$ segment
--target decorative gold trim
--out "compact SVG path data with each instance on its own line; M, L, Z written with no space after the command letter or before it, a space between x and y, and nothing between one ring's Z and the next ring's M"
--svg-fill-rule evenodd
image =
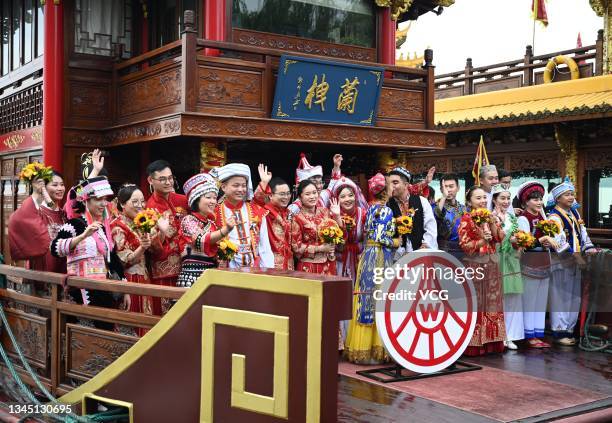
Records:
M380 71L370 71L370 73L374 74L376 76L377 80L377 86L380 85L381 73Z
M86 399L91 399L118 406L127 408L129 413L129 423L134 423L134 419L133 404L128 402L117 400L107 398L89 393L85 393L82 397L82 402L81 400L82 405L81 409L82 411L82 415L87 415L86 404Z
M298 61L297 60L293 60L289 59L285 61L284 72L285 76L287 74L289 66L292 64L298 63Z
M283 112L281 107L281 103L279 100L277 110L277 117L289 117L289 115Z
M214 350L216 325L226 325L260 331L274 333L273 395L270 397L245 391L245 384L246 356L239 354L232 354L231 406L261 414L265 414L284 419L288 418L289 370L289 318L285 316L280 316L254 312L209 306L203 306L202 313L202 346L201 401L200 422L205 423L210 423L214 421L213 412L214 390Z
M373 115L374 111L372 110L369 116L370 117L359 122L365 124L370 124L372 123Z
M152 329L124 354L89 381L58 399L63 403L72 404L79 402L84 394L99 391L139 360L158 342L165 336L203 294L212 286L223 286L258 291L302 296L308 298L307 340L306 379L306 422L320 422L321 368L321 354L323 294L321 281L282 276L276 276L234 272L228 278L228 271L208 269L199 279Z

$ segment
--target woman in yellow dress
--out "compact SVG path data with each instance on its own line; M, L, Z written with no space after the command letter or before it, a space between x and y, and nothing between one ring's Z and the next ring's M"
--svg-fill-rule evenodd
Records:
M354 289L353 316L349 325L345 348L345 355L350 362L361 364L373 364L380 362L388 361L389 357L378 334L375 321L375 301L373 297L373 292L376 287L374 280L374 272L376 268L384 268L392 266L395 248L399 245L399 239L393 239L395 228L392 210L385 205L389 195L383 174L378 173L368 181L370 195L374 198L366 214L365 232L366 244L360 257L357 269L357 275Z

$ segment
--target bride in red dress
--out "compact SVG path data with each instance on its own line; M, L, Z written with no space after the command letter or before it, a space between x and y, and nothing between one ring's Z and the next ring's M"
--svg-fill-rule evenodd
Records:
M333 223L340 225L340 208L336 200L331 200L330 209L317 205L319 197L315 184L309 180L303 180L298 186L297 191L298 199L302 202L302 207L298 213L293 216L292 227L292 248L295 256L298 260L295 270L328 275L336 275L335 250L334 245L321 242L318 231L326 224Z
M478 304L478 313L475 330L471 340L464 354L468 356L475 356L504 351L504 341L506 337L502 298L502 285L495 245L503 240L504 234L499 222L495 216L491 215L490 222L477 224L469 213L465 213L461 219L458 231L460 246L466 254L464 261L466 268L472 268L474 272L473 283L476 291ZM470 210L487 209L487 194L481 187L471 187L466 194L466 202Z

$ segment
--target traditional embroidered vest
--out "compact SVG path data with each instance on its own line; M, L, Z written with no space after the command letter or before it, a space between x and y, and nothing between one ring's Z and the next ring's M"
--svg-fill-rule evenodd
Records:
M411 233L403 236L402 239L402 245L406 245L406 240L410 239L413 250L419 249L422 245L424 232L424 213L422 204L419 196L415 195L410 195L408 202L409 208L415 209L415 214L413 217L413 228ZM392 209L394 218L402 216L401 208L398 202L395 198L391 198L386 205Z
M563 223L563 228L566 239L569 245L569 253L582 252L584 248L584 241L582 238L581 233L580 216L577 211L570 209L569 213L557 207L556 207L549 213L558 215Z

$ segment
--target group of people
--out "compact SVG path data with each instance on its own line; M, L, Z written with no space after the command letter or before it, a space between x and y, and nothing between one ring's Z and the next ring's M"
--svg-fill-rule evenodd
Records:
M61 205L65 191L61 174L32 182L32 193L8 222L12 259L29 259L31 268L97 279L124 279L131 282L190 287L207 268L262 267L348 277L354 282L352 321L340 323L339 345L350 362L371 363L390 359L377 333L375 320L374 269L390 266L406 253L423 249L439 249L462 255L466 266L483 269L486 277L474 283L480 308L476 328L466 354L477 355L516 347L514 341L526 339L528 347L544 348L544 317L551 284L551 328L563 344L572 344L580 293L580 261L583 253L595 251L574 204L574 187L566 181L551 191L556 203L549 216L563 229L554 237L540 234L537 223L543 216L544 187L534 180L521 185L517 196L520 203L515 211L507 185L499 183L497 171L492 165L481 168L481 185L468 188L464 205L455 198L460 187L457 176L445 175L440 179L441 199L430 202L427 197L435 169L431 169L425 180L413 184L409 170L398 166L386 175L378 173L369 179L366 193L341 171L342 156L336 153L330 183L324 188L322 166L311 166L304 155L300 156L295 189L286 181L274 176L264 164L258 165L259 183L254 187L249 166L235 162L189 178L182 187L184 194L180 194L170 163L160 159L146 167L151 193L148 199L136 184L123 184L115 194L104 174L104 159L97 149L91 156L87 178L69 190L65 205ZM86 289L69 292L75 302L107 307L121 306L133 312L161 315L172 305L167 301L145 296L126 295L118 299L105 292ZM133 222L149 209L159 215L147 232L138 229ZM518 247L514 234L519 229L532 233L537 242L530 249ZM483 223L474 219L470 210L490 209L492 218ZM341 241L322 236L328 228L340 228ZM398 222L409 216L410 230L400 231ZM236 246L232 255L221 254L229 244Z

